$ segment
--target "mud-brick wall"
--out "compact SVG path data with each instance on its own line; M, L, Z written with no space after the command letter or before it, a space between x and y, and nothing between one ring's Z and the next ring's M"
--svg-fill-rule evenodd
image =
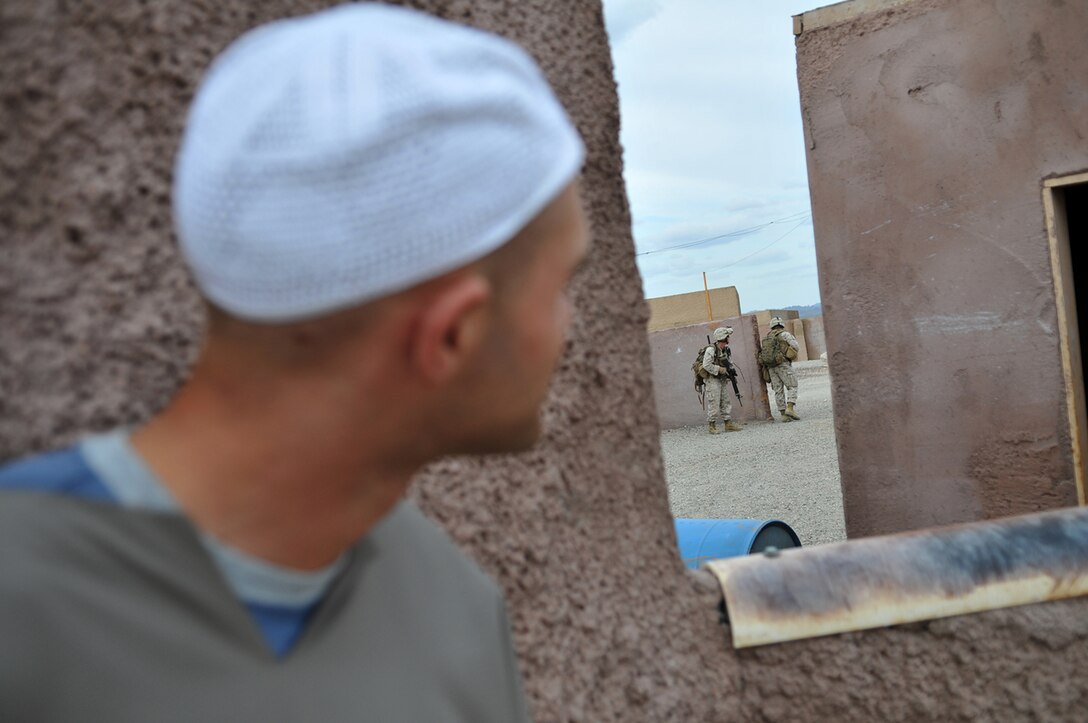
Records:
M1010 0L914 0L819 27L821 11L803 14L796 46L816 243L848 536L852 537L1075 505L1076 491L1059 352L1059 335L1042 197L1042 181L1048 176L1088 170L1088 55L1085 50L1088 4L1081 2L1017 2Z
M415 493L429 512L500 581L509 599L516 645L537 721L886 721L1023 719L1030 709L1041 719L1072 720L1085 709L1086 678L1056 672L1088 669L1088 603L1081 600L734 654L719 623L715 593L697 593L678 558L658 447L642 293L634 261L618 138L618 104L599 4L575 0L428 1L420 7L513 37L537 56L586 139L585 195L596 238L590 263L573 287L577 321L545 414L549 430L538 450L513 458L442 462L418 480ZM183 376L199 335L199 305L174 249L168 209L169 174L185 107L203 67L230 39L258 22L331 4L304 0L74 3L55 0L6 0L0 4L0 409L0 459L59 444L88 431L141 421L163 404ZM625 359L642 375L614 375L616 356L606 341L623 339Z

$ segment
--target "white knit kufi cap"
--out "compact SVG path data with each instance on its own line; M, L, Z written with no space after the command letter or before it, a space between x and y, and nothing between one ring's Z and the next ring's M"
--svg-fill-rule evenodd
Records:
M319 316L397 292L481 258L510 240L576 176L585 157L581 140L532 59L519 47L497 36L409 10L374 4L349 4L304 17L271 23L243 35L214 62L192 105L176 165L173 201L180 246L204 294L216 305L241 318L273 324Z

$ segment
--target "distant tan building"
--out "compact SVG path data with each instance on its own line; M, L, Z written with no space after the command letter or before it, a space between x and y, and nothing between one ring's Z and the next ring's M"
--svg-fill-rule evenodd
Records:
M800 320L803 330L809 359L818 359L827 353L827 348L822 315L821 316L804 318Z
M800 318L798 310L774 309L752 312L756 320L760 338L764 337L769 331L770 317L775 316L781 316L786 323L786 329L796 337L800 345L798 360L803 361L818 359L827 351L826 341L823 329L823 316Z
M756 318L759 331L761 337L766 335L769 330L770 318L773 316L779 316L787 321L799 319L799 314L798 310L771 309L753 312ZM792 334L793 330L792 325L787 324L787 328Z
M756 319L760 339L767 335L770 329L770 318L773 316L781 316L786 322L786 329L792 333L801 341L801 337L795 332L793 321L799 321L799 313L797 310L775 309L768 309L759 311L752 312ZM799 354L798 360L807 360L807 355Z
M647 327L647 331L657 331L736 318L741 316L739 297L736 287L731 286L711 289L707 292L700 291L648 299L651 314ZM822 316L801 320L797 309L767 309L750 313L755 319L760 339L768 333L770 317L781 316L787 323L787 328L799 341L802 347L799 360L817 359L827 350L823 331ZM708 292L710 303L709 313L707 306Z
M741 313L738 293L735 286L712 288L708 292L700 291L648 299L650 310L650 317L647 327L649 331L679 327L714 320L738 317ZM708 294L710 307L709 313L707 299Z

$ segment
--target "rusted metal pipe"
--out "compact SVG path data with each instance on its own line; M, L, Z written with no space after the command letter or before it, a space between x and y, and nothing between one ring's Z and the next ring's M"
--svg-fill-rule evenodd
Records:
M735 649L1088 595L1088 508L1070 508L1057 511L856 540L823 546L776 551L775 555L755 555L711 561L706 565L722 586Z

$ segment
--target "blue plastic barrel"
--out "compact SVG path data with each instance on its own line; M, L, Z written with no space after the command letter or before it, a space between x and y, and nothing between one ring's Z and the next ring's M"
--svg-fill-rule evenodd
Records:
M675 524L681 556L687 568L696 569L703 563L710 560L759 553L770 547L781 549L801 547L799 538L789 525L780 520L732 519L691 519L675 518Z

